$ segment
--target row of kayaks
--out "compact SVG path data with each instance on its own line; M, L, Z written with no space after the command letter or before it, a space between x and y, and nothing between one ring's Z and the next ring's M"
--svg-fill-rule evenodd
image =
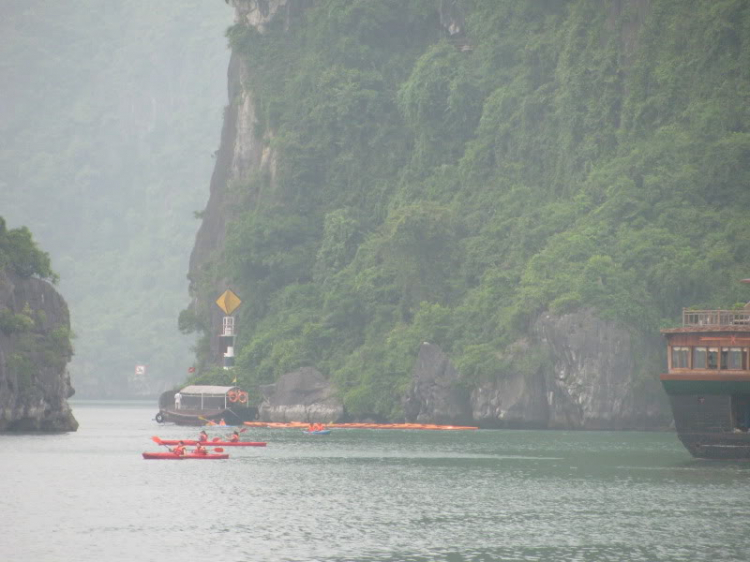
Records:
M155 436L151 439L160 445L167 446L175 446L181 443L186 446L193 446L200 445L206 448L214 448L214 453L207 452L200 453L190 452L186 452L179 454L172 451L152 452L146 452L142 453L143 458L149 460L175 460L194 459L213 460L228 459L229 455L223 452L223 447L265 447L268 442L234 441L222 441L218 440L210 441L202 441L186 439L179 440L173 439L161 439ZM318 430L316 431L303 431L304 434L311 435L327 435L332 432L329 430Z
M228 459L229 455L224 452L224 447L264 447L268 444L264 442L236 441L223 441L218 439L211 441L204 441L185 439L180 440L170 439L162 439L155 435L152 439L155 443L164 446L175 446L181 444L184 446L195 446L200 445L204 449L198 453L197 450L189 451L183 451L182 455L172 450L157 452L146 452L142 453L143 458L147 460L177 460L192 459L215 460ZM213 452L209 452L209 448L213 448Z

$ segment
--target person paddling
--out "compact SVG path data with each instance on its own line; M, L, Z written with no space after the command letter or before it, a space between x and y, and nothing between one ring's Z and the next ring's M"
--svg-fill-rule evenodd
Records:
M240 440L240 435L238 431L236 430L235 430L232 435L230 439L230 442L239 442Z
M201 442L208 442L209 440L208 435L205 430L201 430L198 441Z
M219 423L220 426L226 426L226 423L224 419L222 417Z
M170 451L179 456L183 456L185 453L185 446L183 441L181 440L176 447L175 447Z
M199 443L195 446L194 454L203 456L207 455L207 450L204 446Z

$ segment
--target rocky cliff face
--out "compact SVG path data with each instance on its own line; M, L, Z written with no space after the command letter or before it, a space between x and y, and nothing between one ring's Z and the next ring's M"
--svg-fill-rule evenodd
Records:
M216 162L210 185L210 193L203 220L197 234L189 265L190 292L193 298L192 308L200 312L201 317L210 317L211 331L210 356L218 359L220 355L218 337L222 321L222 312L210 301L201 303L199 285L208 282L217 297L229 286L224 279L205 279L204 273L215 259L219 258L223 250L227 223L234 217L235 209L247 210L247 202L255 202L261 194L230 191L229 186L242 184L252 173L263 170L269 173L273 183L276 156L268 146L274 131L268 130L262 137L256 136L257 119L254 99L248 85L252 79L252 69L245 60L233 53L228 68L228 94L229 102L225 112L220 145L216 155ZM304 7L305 0L231 0L231 4L235 9L235 23L253 27L262 33L270 21L277 15L288 18Z
M598 318L591 309L560 316L544 314L538 318L534 326L535 339L519 341L509 350L505 362L507 369L493 380L475 383L468 400L458 402L456 392L458 376L448 359L437 347L426 344L422 346L415 370L413 387L406 401L406 419L437 423L464 423L467 418L483 427L510 427L576 429L642 429L664 427L670 422L660 404L661 391L655 376L644 378L634 349L644 349L642 345L635 346L629 333L615 324Z
M655 427L668 425L657 402L662 393L656 371L649 374L640 372L637 354L649 349L640 342L634 342L629 332L613 323L599 319L591 309L559 316L546 313L539 317L534 328L539 344L547 348L553 361L552 369L545 372L545 387L547 394L549 428L607 429L625 429ZM653 388L652 392L644 392L644 383ZM637 396L646 396L645 402Z
M417 358L413 387L404 401L405 415L411 421L457 424L475 423L485 427L520 427L606 429L658 427L668 424L656 398L662 394L657 382L649 393L634 350L643 348L626 330L596 317L592 310L561 316L545 314L538 319L529 338L516 342L505 354L503 364L508 366L491 381L463 381L447 356L437 347L424 343ZM201 303L201 295L219 295L227 286L226 280L211 278L207 271L211 263L219 258L224 246L227 224L235 215L237 209L245 211L262 201L266 194L228 187L246 185L249 177L259 171L268 175L272 191L277 156L270 147L274 131L265 128L262 138L258 136L256 105L249 87L253 79L252 62L233 55L229 67L229 104L226 110L221 143L210 188L210 196L191 258L189 274L194 307L201 318L210 318L211 358L220 358L218 338L222 314L210 298ZM267 388L266 402L261 408L261 418L270 420L310 419L315 394L310 388L319 386L298 373L280 385ZM238 24L252 27L263 33L272 19L281 16L287 23L312 0L231 0ZM463 38L465 21L461 1L437 0L436 4L441 24L451 41L463 51L472 47ZM648 0L620 1L612 3L612 26L625 5L635 4L637 17L622 39L631 42ZM324 407L325 413L311 421L331 421L335 412ZM328 400L325 392L315 399Z
M461 383L460 375L447 356L438 346L426 342L421 345L414 370L414 383L404 403L405 418L411 422L456 425L465 425L471 423L472 419L468 390Z
M68 336L70 327L68 307L62 298L49 283L35 278L23 279L0 270L0 430L76 431L78 425L66 401L74 393L66 367L72 355Z
M320 372L310 367L305 367L291 373L285 374L274 384L263 387L264 401L259 408L259 419L263 421L278 422L300 421L312 423L327 423L340 420L344 414L344 408L340 401L334 396L332 387Z

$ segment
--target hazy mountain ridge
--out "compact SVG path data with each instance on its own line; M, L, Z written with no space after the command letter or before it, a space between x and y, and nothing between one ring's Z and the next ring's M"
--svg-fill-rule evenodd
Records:
M77 341L71 372L80 396L131 396L137 391L153 394L181 379L192 362L189 351L192 339L179 335L175 319L184 301L189 250L198 222L193 214L205 204L205 183L210 176L226 92L223 84L228 56L223 31L231 20L231 12L223 2L191 1L159 4L142 0L105 3L88 0L62 4L45 0L10 0L1 7L0 30L4 38L0 47L0 133L4 140L0 148L0 206L10 225L29 225L42 246L51 253L61 278L60 287L69 302ZM137 364L147 365L150 388L131 388L128 380Z

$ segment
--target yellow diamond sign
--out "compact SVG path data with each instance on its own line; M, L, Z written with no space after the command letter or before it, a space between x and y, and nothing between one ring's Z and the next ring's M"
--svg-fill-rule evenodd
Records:
M241 304L241 300L234 292L230 290L226 290L216 301L216 303L227 315L231 315L234 310Z

